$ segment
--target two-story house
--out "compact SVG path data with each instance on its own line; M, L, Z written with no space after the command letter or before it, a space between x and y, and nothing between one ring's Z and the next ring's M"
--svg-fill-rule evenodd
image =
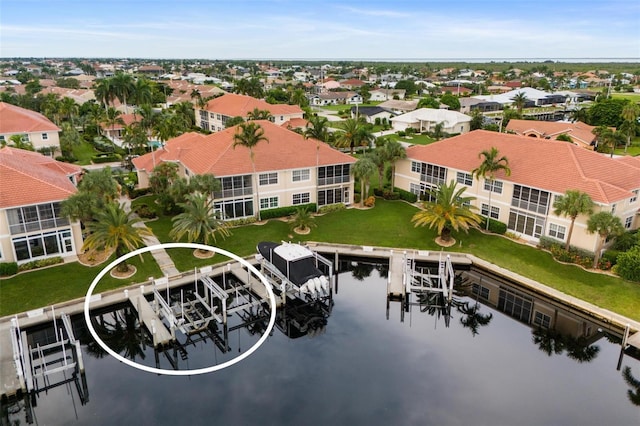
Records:
M20 135L23 141L27 141L31 143L36 150L43 148L51 148L60 149L59 134L61 129L43 115L37 112L0 101L0 142L10 143L9 141L12 135Z
M15 262L22 263L34 260L56 256L65 257L75 256L82 246L82 235L79 222L72 222L60 214L60 203L76 192L76 184L82 169L78 166L56 161L39 153L8 147L0 149L0 174L1 178L0 191L0 262Z
M270 104L264 101L246 95L232 94L225 94L225 95L212 99L202 108L198 106L194 106L195 111L196 125L201 128L213 132L223 131L226 127L226 122L233 117L241 117L246 120L251 112L256 109L269 111L275 124L280 125L292 119L299 118L303 118L304 113L298 105L276 104Z
M179 165L179 176L188 177L197 174L212 174L221 181L222 189L213 195L215 206L226 220L256 216L256 208L263 210L312 203L316 203L318 207L338 203L351 204L354 183L350 173L354 158L314 139L305 139L302 135L266 120L255 121L260 124L268 141L263 141L254 146L255 170L254 174L248 148L239 145L234 147L234 136L238 130L237 126L208 135L187 133L168 141L163 148L134 159L133 163L137 170L140 188L147 187L152 170L162 162L173 162Z
M529 137L478 130L423 146L413 146L407 149L407 159L397 162L395 181L398 187L421 195L426 193L428 189L453 180L466 187L465 195L476 197L473 203L481 214L506 223L509 230L520 235L524 239L536 244L541 236L547 236L566 242L571 220L564 216L556 216L553 212L554 200L569 190L579 190L588 194L596 205L595 212L608 211L619 217L626 229L637 229L640 225L640 158L634 157L611 158L566 142L550 140L543 143ZM474 177L472 173L481 163L480 152L496 147L501 155L508 159L511 175L507 176L502 172L497 173L494 180ZM588 215L580 215L575 223L570 244L591 251L596 251L598 236L587 232Z

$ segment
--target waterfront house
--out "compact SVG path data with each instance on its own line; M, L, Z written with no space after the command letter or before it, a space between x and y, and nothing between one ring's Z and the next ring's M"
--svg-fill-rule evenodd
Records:
M76 192L76 184L82 169L78 166L56 161L51 158L38 153L4 146L0 151L0 174L2 181L0 188L0 262L15 262L22 263L34 260L58 256L63 257L73 257L82 246L82 236L79 222L73 222L60 215L60 203Z
M395 180L397 187L422 196L432 187L453 180L466 187L465 195L476 197L473 203L482 214L507 224L507 229L532 243L537 243L542 235L565 241L570 224L570 218L553 215L553 201L568 190L579 190L588 194L596 205L595 212L608 211L618 216L627 230L640 228L640 157L611 158L566 142L549 140L544 143L530 137L492 132L483 130L477 130L424 146L413 146L407 149L407 159L397 162ZM512 175L508 176L499 171L493 181L484 178L476 179L471 172L481 164L480 152L496 147L501 155L508 159ZM571 241L572 245L592 252L596 250L598 236L587 232L587 215L581 215L576 220Z
M216 209L220 211L223 218L227 220L255 216L255 205L260 205L260 210L311 203L315 203L320 207L336 203L351 204L354 183L350 174L351 166L356 160L352 157L314 139L305 139L302 135L266 120L258 120L268 141L259 142L254 148L256 176L253 172L248 149L242 146L233 147L235 134L238 130L237 126L208 135L190 132L169 140L163 148L134 159L133 163L138 174L140 188L149 186L149 176L154 168L162 162L173 162L179 165L179 175L187 178L196 174L212 174L221 180L222 190L214 195ZM256 194L256 181L259 188L260 201Z
M412 128L419 133L432 131L437 124L442 123L444 132L451 134L464 133L469 132L470 128L471 117L456 111L451 111L442 109L424 108L416 110L391 118L391 122L394 130L399 131L403 131L408 128Z

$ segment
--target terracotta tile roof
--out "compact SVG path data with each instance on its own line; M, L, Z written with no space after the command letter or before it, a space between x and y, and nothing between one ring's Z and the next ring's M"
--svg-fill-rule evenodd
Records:
M470 172L480 164L479 152L496 146L501 155L508 157L511 174L508 178L501 171L496 175L498 179L506 180L519 184L562 194L569 189L579 190L588 193L595 202L609 204L621 201L632 196L631 191L640 188L640 162L627 159L612 159L607 156L564 142L551 140L543 143L529 137L478 130L424 146L413 146L407 149L407 156L411 159Z
M52 131L61 131L56 125L40 113L9 104L4 102L0 102L0 134L41 132Z
M281 124L281 128L282 127L289 129L302 128L302 129L306 128L309 122L306 119L302 118L293 118Z
M226 176L253 173L248 149L241 146L233 147L233 136L237 130L237 126L205 136L197 133L187 133L169 141L164 148L134 159L133 162L138 170L153 170L154 156L156 165L163 161L178 161L184 165L192 172L198 174L210 173L216 176ZM257 121L263 128L268 141L259 143L254 149L256 172L312 167L316 167L316 139L307 139L292 131L265 120ZM331 147L325 143L319 142L318 165L354 163L356 159Z
M2 176L2 185L0 185L0 208L6 208L47 202L64 200L76 192L76 188L69 179L70 175L82 173L82 168L70 164L58 162L39 153L7 147L0 149L0 176Z
M510 119L506 129L514 132L517 134L526 136L532 133L534 133L543 138L548 137L552 139L556 139L558 135L565 133L571 137L575 141L588 146L597 138L592 132L595 126L591 126L581 122L570 123L566 122L555 122L512 119Z
M273 115L303 114L303 112L298 105L276 104L270 104L262 100L257 99L250 96L235 94L227 94L208 101L205 108L207 111L219 113L232 117L237 116L246 117L248 113L252 111L256 108L260 110L268 110Z

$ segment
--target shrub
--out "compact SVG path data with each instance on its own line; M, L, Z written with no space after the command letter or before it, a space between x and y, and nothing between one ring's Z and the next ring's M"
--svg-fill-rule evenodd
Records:
M618 250L609 249L603 253L601 257L600 262L605 263L609 262L609 267L605 269L610 269L611 267L617 263L617 258L622 252Z
M613 249L620 251L627 251L633 247L633 246L640 245L640 232L637 230L631 230L633 231L628 231L616 237L613 245Z
M323 214L346 209L345 205L341 203L336 203L338 204L332 204L320 207L318 210L318 213Z
M622 253L621 252L617 258L616 273L623 278L631 281L640 282L640 246L636 246L626 252Z
M299 208L303 208L311 212L316 212L316 203L309 203L307 204L276 208L264 210L261 211L261 219L265 220L267 219L283 217L292 215L296 213Z
M79 160L72 154L70 153L60 156L56 156L55 159L57 161L65 162L70 163L74 163Z
M0 263L0 276L8 276L15 275L18 271L18 266L16 262L4 262Z
M395 193L397 193L400 199L408 202L413 203L417 202L418 198L419 197L415 194L408 191L397 188L395 188Z
M398 131L397 134L400 137L404 137L406 136L406 132L401 130L402 131Z
M233 227L241 226L246 225L253 223L254 223L258 220L254 217L247 217L249 218L244 218L240 219L232 220L226 222L228 226Z
M565 244L560 240L558 240L551 237L545 236L541 236L539 239L538 247L544 249L548 249L553 246L556 245L561 247Z
M354 190L354 203L359 203L361 199L361 194L359 192L355 192Z
M488 230L493 233L503 235L505 234L507 230L507 226L505 223L489 218L489 226ZM487 218L483 218L479 226L483 229L486 229L486 222Z
M63 259L60 257L53 257L49 258L41 259L32 261L19 265L18 268L19 271L25 271L57 264L62 263Z
M138 205L134 208L134 212L141 218L146 219L152 219L157 217L157 215L155 211L150 208L147 204L142 203Z
M384 190L383 193L383 198L386 200L396 200L400 199L400 197L399 193L389 190Z
M364 206L369 207L371 207L375 206L375 197L373 196L369 196L364 202Z
M121 159L120 155L116 154L100 154L92 157L92 162L95 164L99 164L109 162L117 162L121 160Z
M133 189L129 191L128 190L128 194L131 199L134 199L152 193L152 191L150 187L146 188Z

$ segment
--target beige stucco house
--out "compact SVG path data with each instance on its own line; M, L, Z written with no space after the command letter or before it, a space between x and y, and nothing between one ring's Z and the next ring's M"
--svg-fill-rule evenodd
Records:
M54 148L59 151L60 147L59 136L61 129L42 114L4 102L0 102L0 142L4 142L8 143L12 135L21 135L23 140L30 142L36 150L43 148Z

